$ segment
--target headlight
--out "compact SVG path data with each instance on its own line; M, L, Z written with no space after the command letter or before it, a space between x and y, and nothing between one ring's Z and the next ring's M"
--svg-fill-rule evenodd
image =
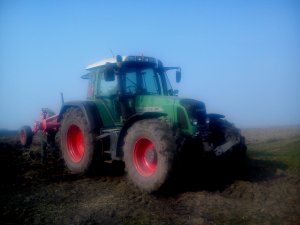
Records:
M143 62L156 63L156 59L152 57L138 56L127 56L125 60L125 61L130 62Z
M192 118L191 121L192 125L197 126L198 124L198 123L197 119Z

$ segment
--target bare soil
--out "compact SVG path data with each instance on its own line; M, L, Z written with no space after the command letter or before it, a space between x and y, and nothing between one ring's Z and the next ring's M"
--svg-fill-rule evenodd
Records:
M163 192L152 194L143 193L127 180L126 174L116 170L113 164L103 165L99 171L86 175L71 175L65 169L63 163L50 155L47 165L43 165L37 160L32 160L29 149L23 149L18 142L17 137L0 137L0 224L300 224L300 172L289 172L284 163L276 161L258 159L250 155L247 163L242 167L238 168L227 162L214 161L204 162L199 160L199 166L190 168L167 189ZM251 148L260 148L254 143L258 143L291 138L300 134L300 129L275 128L271 129L252 129L242 130ZM38 140L36 141L30 151L39 150Z

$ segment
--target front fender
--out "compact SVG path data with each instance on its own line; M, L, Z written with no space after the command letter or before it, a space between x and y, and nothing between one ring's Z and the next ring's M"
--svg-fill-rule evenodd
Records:
M122 150L123 141L128 129L136 122L143 119L155 118L164 117L168 115L166 113L156 112L145 112L143 113L137 113L130 117L124 124L120 132L118 140L118 146L116 155L119 157L123 157L123 148Z

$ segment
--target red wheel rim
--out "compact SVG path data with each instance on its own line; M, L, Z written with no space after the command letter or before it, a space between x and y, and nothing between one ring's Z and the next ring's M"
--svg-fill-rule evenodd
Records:
M145 177L152 176L150 175L154 174L157 168L157 154L155 148L155 147L152 141L146 138L139 138L141 139L137 140L134 146L133 159L134 165L137 170L139 174Z
M70 156L72 161L77 163L78 162L83 158L85 152L84 143L84 138L83 134L81 130L78 126L75 125L71 125L68 130L67 133L67 150Z
M22 145L25 145L26 141L26 135L25 130L21 130L20 135L20 141Z

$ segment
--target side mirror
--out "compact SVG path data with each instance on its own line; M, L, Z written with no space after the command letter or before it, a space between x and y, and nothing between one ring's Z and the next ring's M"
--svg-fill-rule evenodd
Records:
M178 84L181 80L181 70L177 70L176 73L176 81Z
M114 81L115 79L115 77L114 70L110 68L111 69L106 69L104 72L104 80L107 81Z

